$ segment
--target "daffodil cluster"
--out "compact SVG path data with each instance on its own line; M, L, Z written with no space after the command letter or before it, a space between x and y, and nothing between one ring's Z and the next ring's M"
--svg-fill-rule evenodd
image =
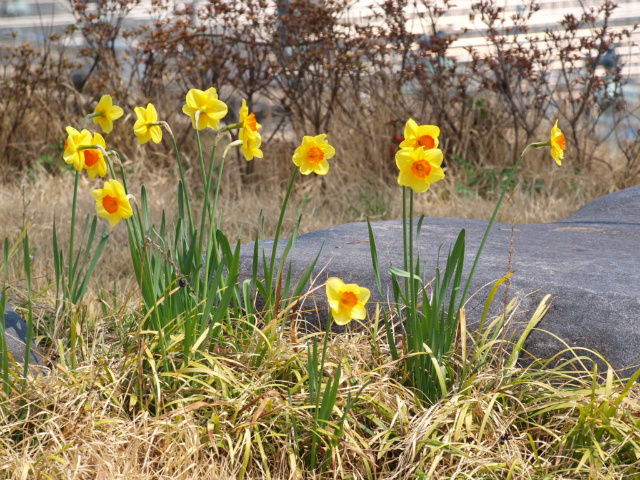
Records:
M78 173L85 169L90 179L94 179L98 176L105 177L107 173L106 144L104 137L99 133L92 133L86 129L79 130L70 126L66 126L67 138L64 145L63 159L66 163L72 165ZM106 181L103 189L94 190L93 196L96 201L96 211L98 216L108 219L113 227L122 219L131 217L133 213L128 197L122 184L114 179ZM123 115L123 110L118 106L114 105L110 95L103 95L93 113L87 117L100 126L104 133L110 133L113 129L113 122Z
M419 193L427 191L432 183L442 180L445 176L442 166L443 154L439 147L440 128L434 125L421 125L411 118L405 124L403 138L395 155L395 160L398 171L398 184ZM243 99L238 116L238 123L220 128L220 122L228 114L228 106L219 98L215 87L205 90L191 89L187 94L182 110L190 119L193 128L199 131L209 128L221 131L237 129L239 142L244 157L247 161L264 157L261 148L262 138L259 131L262 127ZM63 158L79 172L85 170L91 179L107 176L109 160L104 137L99 133L93 133L86 129L79 130L68 125ZM298 169L293 173L325 175L329 172L329 162L336 154L335 148L328 143L326 133L313 136L304 136L291 159ZM114 225L133 214L124 186L114 178L104 183L104 188L95 190L96 212ZM152 141L158 145L162 140L164 126L173 138L169 126L159 119L158 112L151 102L146 107L138 106L134 108L136 119L132 129L140 145ZM114 104L110 95L103 95L92 113L86 117L99 125L104 133L112 132L115 121L124 115L123 109ZM560 165L564 157L565 137L556 122L552 129L549 142L533 143L533 147L550 146L553 159ZM337 309L335 318L345 318Z
M80 131L68 125L66 129L68 136L65 142L63 157L66 163L71 164L79 172L86 168L89 178L94 179L98 175L102 177L106 176L106 164L103 152L106 146L105 141L101 134L97 133L92 134L86 129Z
M73 165L78 172L85 170L91 179L106 176L108 159L105 141L101 134L68 126L63 157L66 163ZM228 113L228 106L219 99L215 87L206 90L190 89L186 96L186 102L181 111L190 117L193 128L200 131L209 128L217 130L220 122ZM94 190L93 196L96 201L96 211L99 217L107 218L113 227L122 219L129 218L134 214L124 187L117 179L111 179L104 183L104 188ZM261 136L258 131L263 127L257 122L255 113L250 113L244 99L239 112L239 123L224 128L228 129L237 128L243 154L247 161L264 157L261 148ZM160 120L156 108L151 102L146 107L138 106L133 109L136 119L132 130L139 144L143 145L151 141L158 144L162 141L164 127L171 132L166 122ZM102 128L104 133L110 133L113 129L113 122L124 115L122 108L114 104L110 95L103 95L93 113L86 117Z
M186 102L181 111L190 117L193 128L199 130L210 128L215 130L219 129L219 123L228 113L228 106L219 99L215 88L210 88L205 91L194 89L190 90L186 97ZM228 128L239 128L238 139L242 141L241 148L243 155L247 161L263 157L263 153L260 149L261 143L261 134L257 131L263 127L257 121L254 113L250 113L244 98L239 113L239 124Z
M445 175L441 167L443 159L442 151L438 148L440 129L433 125L419 125L413 119L409 119L405 125L404 134L404 140L399 144L400 148L395 156L396 164L399 170L398 185L409 187L415 192L419 193L427 191L431 184L444 178Z

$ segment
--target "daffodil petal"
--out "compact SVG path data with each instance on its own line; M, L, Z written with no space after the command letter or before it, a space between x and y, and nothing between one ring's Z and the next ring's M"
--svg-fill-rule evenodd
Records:
M434 165L432 165L431 170L429 174L425 179L428 183L434 183L445 178L445 175L443 171L440 166Z
M337 325L343 326L349 323L352 319L352 318L348 313L343 310L340 310L336 311L332 311L334 320Z
M109 109L108 116L110 117L112 121L118 119L124 115L124 111L121 107L114 105Z
M439 166L443 163L443 154L441 150L436 148L432 148L434 149L424 150L423 157L426 160L431 164Z
M325 156L325 161L334 157L336 152L334 147L332 146L327 144L327 145L320 149L324 150L323 151Z
M439 127L432 125L422 125L417 128L416 133L416 137L420 137L424 135L427 135L431 137L436 141L440 134L440 130Z
M330 167L328 162L325 159L324 161L316 165L314 169L313 170L316 174L321 175L326 175L328 172Z
M406 123L405 125L404 132L404 138L407 139L412 138L417 136L418 126L417 122L410 118Z
M364 287L360 287L358 293L357 292L358 301L363 304L367 303L369 299L371 294L370 290Z
M410 167L414 160L411 155L412 151L411 149L402 149L397 152L395 156L396 164L399 170L403 170Z
M153 142L157 144L158 142L159 144L162 139L162 131L160 127L158 126L151 126L149 129L149 133L151 138Z
M367 315L366 309L364 305L359 303L351 309L351 314L352 319L363 320L366 318L366 313Z

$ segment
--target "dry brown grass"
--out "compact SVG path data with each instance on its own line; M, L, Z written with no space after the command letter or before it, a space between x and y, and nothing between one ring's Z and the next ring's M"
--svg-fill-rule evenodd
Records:
M291 421L295 416L300 429L309 419L304 380L297 385L278 379L287 371L304 372L305 339L292 343L286 330L261 368L248 367L250 354L206 357L201 361L201 381L177 391L163 391L168 412L154 416L140 405L146 401L132 395L131 383L135 378L136 360L126 355L114 356L116 345L86 345L94 350L74 371L61 361L49 377L38 377L22 395L5 399L0 392L0 479L148 480L341 478L412 479L428 473L435 480L458 478L513 479L622 479L638 465L619 463L633 454L629 449L640 435L634 425L640 414L640 391L632 389L626 399L619 398L625 389L614 377L611 389L586 378L579 382L572 366L566 372L518 369L504 370L487 365L432 407L419 406L414 395L394 380L394 364L381 362L382 357L373 352L368 334L341 335L331 342L332 361L326 367L333 370L336 354L342 357L345 370L337 408L343 409L347 394L362 388L328 471L317 478L301 463ZM572 450L572 443L591 445L595 431L602 452L578 466L581 453ZM626 438L623 452L618 441ZM290 399L282 392L291 389Z

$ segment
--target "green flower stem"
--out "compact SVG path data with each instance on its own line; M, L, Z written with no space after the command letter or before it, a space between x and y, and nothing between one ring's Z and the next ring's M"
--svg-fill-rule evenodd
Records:
M173 146L174 151L177 161L181 180L185 194L184 197L187 209L189 220L190 233L193 235L195 234L195 230L193 218L189 197L187 193L187 187L182 163L175 137L174 136L171 131L169 131Z
M322 380L324 376L324 369L326 357L326 352L328 344L328 339L331 332L333 317L331 309L329 309L326 329L323 342L322 355L321 363L318 375L318 381L315 387L315 398L314 421L312 442L310 454L311 470L316 469L317 454L316 452L317 436L316 430L318 426L318 416L320 408L320 403ZM325 387L329 388L330 379Z
M210 158L209 173L205 174L203 169L204 183L203 208L201 215L201 219L198 243L198 253L202 258L204 245L203 241L207 216L209 219L210 227L209 225L208 245L211 245L211 252L215 258L212 259L210 254L205 256L205 262L204 271L209 273L209 267L214 259L217 264L221 260L217 240L215 220L217 205L217 192L214 198L214 207L211 208L209 194L215 160L215 156L217 149L217 135ZM202 286L205 293L208 288L209 279L207 274L205 273ZM218 178L219 183L224 163L224 157L221 161L220 170ZM200 284L200 277L195 278L195 287L198 291ZM197 138L199 143L199 133ZM204 163L202 167L204 170Z
M210 192L215 162L215 155L219 143L222 137L226 134L231 138L230 134L228 134L229 127L233 127L233 125L224 127L217 132L212 150L205 188L207 197ZM217 209L217 203L219 192L220 182L222 175L224 164L224 159L225 159L229 149L233 146L239 145L238 143L230 142L223 152L221 162L218 173L217 185L216 192L214 196L214 205L213 209L210 213L212 220L214 219ZM211 225L213 225L213 221L212 221Z
M211 155L210 160L209 169L207 177L207 184L210 186L214 168L215 160L215 154L220 141L223 136L228 132L233 129L240 128L241 124L233 124L222 127L218 132L215 137ZM220 170L219 174L220 176L222 172Z
M225 160L231 148L242 143L238 141L229 143L223 152L219 166L213 202L213 207L211 207L209 193L211 189L212 180L215 162L215 156L220 139L232 128L236 128L239 124L234 124L223 127L219 130L216 135L211 155L208 173L205 178L205 200L201 220L201 227L199 252L203 254L203 235L207 213L210 225L209 230L208 245L211 245L211 251L214 255L217 264L221 261L216 232L217 228L216 222L217 208ZM207 255L205 271L208 271L211 259ZM204 277L204 292L208 287L208 278Z
M464 305L472 279L478 264L483 249L503 200L505 195L514 176L525 155L530 148L538 148L544 146L548 146L550 142L546 142L542 143L532 143L526 147L517 160L514 167L508 174L506 179L502 183L502 189L501 194L492 214L491 218L485 232L477 253L471 270L469 274L463 294L461 298L460 305Z
M75 232L76 211L77 203L77 198L79 178L79 173L78 171L75 172L74 189L72 204L72 213L70 231L69 251L68 258L69 265L68 286L68 292L71 293L72 287L72 281L74 277L73 259Z
M211 183L215 161L215 156L220 135L224 128L217 132L211 155L208 173L205 168L203 155L199 132L196 128L196 134L198 150L202 173L204 191L198 245L198 252L202 255L204 246L206 219L210 218L210 227L208 239L212 244L212 252L214 253L216 262L220 261L217 245L217 237L215 233L216 228L215 223L215 218L217 206L217 194L214 198L214 207L211 209L210 193ZM206 256L206 266L205 271L207 271L212 260L210 256ZM204 278L204 289L206 290L209 278ZM219 174L219 178L221 178L223 162L221 159L221 166ZM200 282L196 278L196 290Z
M219 173L217 179L214 197L214 203L210 213L210 230L209 235L210 240L213 244L213 249L216 256L216 260L217 262L221 261L219 249L217 247L217 237L215 234L216 229L217 229L215 217L217 213L217 206L221 184L223 170L225 161L229 151L233 147L241 145L241 141L235 141L228 144L223 153L220 164ZM209 175L209 184L212 179Z
M408 240L409 244L408 254L409 258L409 278L407 282L409 286L409 296L408 300L410 305L409 313L413 327L412 331L416 334L417 324L417 299L414 278L414 250L413 240L414 236L413 223L414 199L414 192L412 188L409 192L409 230L408 232L409 236Z
M116 179L115 171L110 157L112 154L116 156L120 165L123 165L119 155L117 151L113 150L111 151L107 151L100 145L96 144L86 148L81 147L81 149L96 149L100 151L105 159L110 173L113 179ZM125 187L126 189L126 184Z
M405 271L409 271L409 258L408 254L409 250L407 221L408 217L407 212L407 187L402 186L403 196L402 200L403 204L403 246L404 268ZM410 312L405 308L404 312L406 328L408 332L412 331L411 325L409 325L410 320ZM408 279L405 283L405 297L408 302L410 298L410 289L409 282ZM402 320L402 315L399 308L398 313L400 320Z
M202 148L199 130L195 129L196 135L197 145L198 151L198 155L200 163L201 170L203 182L204 185L208 184L207 183L207 178L206 173ZM214 155L213 153L212 156Z
M226 134L230 136L229 131L236 128L240 128L241 124L232 124L221 128L217 133L215 138L210 160L206 189L208 194L211 184L214 169L215 159L215 154L221 138ZM220 180L222 175L224 158L226 158L227 150L234 146L241 145L242 142L238 143L231 142L225 149L218 174L217 191L219 190ZM214 201L214 213L217 207L217 192Z
M205 173L199 134L197 130L196 131L198 141L198 145L201 161L201 167L203 170L205 193L205 199L208 200L211 187L215 163L215 157L218 145L223 135L233 128L238 128L240 124L233 124L222 127L216 134L210 158L209 168L207 173ZM215 215L216 215L220 183L222 176L225 158L229 148L237 145L232 142L227 146L227 150L224 150L219 169L216 192L214 196L213 209L210 209L210 202L206 201L203 211L203 218L209 213L211 228L214 228ZM217 242L214 235L214 242Z
M231 130L236 129L238 129L242 127L242 123L235 123L237 124L233 124L227 125L219 129L214 140L214 147L217 147L223 135ZM212 159L213 157L213 151L212 153Z
M271 290L272 286L274 266L275 266L275 259L284 216L293 186L299 169L295 168L289 182L284 201L281 208L274 239L269 270L269 278L267 279L269 291Z
M408 259L407 252L408 254L407 247L408 247L407 242L407 227L406 223L407 215L407 197L406 199L407 191L407 187L403 187L403 237L404 267L405 271L408 271Z
M211 220L212 222L217 211L217 206L221 184L222 176L225 160L231 148L242 145L242 141L238 140L230 143L226 146L221 159L219 171L217 178L216 187L214 198L213 210L211 216ZM211 176L208 180L211 181Z
M93 113L87 114L84 118L85 123L87 123L91 120L95 118L106 116L101 112L98 113Z
M137 229L134 228L138 236L138 240L140 245L144 245L146 233L144 229L143 218L140 212L139 206L137 202L138 201L134 201L135 213L134 217L136 221L132 219L127 219L127 225L129 225L129 220L132 220L131 223L132 225L137 226ZM123 180L123 184L125 188L125 191L128 195L129 191L126 181L126 178L124 168L120 165L121 175Z
M322 356L320 370L319 375L322 380L323 375L326 357L326 351L328 344L328 339L330 335L333 321L333 316L331 310L329 309L327 320L327 325L323 342ZM316 411L319 406L319 399L320 395L318 390L316 397Z
M406 265L405 269L409 274L409 278L406 279L405 290L407 304L405 306L405 320L407 332L407 352L422 352L422 346L420 340L421 336L418 334L417 307L417 298L414 277L414 256L413 252L414 248L414 228L413 224L414 206L414 193L413 189L410 190L404 186L403 199L406 206L406 197L408 192L409 201L408 216L405 211L404 225L406 237L405 245L409 244L404 253ZM420 357L410 357L407 360L407 372L413 372L413 380L414 387L422 388L419 384L419 380L415 375L420 363Z

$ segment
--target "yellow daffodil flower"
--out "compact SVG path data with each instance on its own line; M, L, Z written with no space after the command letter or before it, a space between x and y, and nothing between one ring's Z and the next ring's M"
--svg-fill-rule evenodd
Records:
M110 95L103 95L101 98L92 115L94 124L99 124L104 133L110 133L113 129L113 121L118 119L123 116L124 113L122 108L113 104L112 99Z
M263 158L263 153L260 149L261 141L261 136L258 130L263 127L259 124L258 124L254 113L250 113L246 104L246 100L243 99L239 117L240 123L242 125L239 131L239 139L242 140L242 144L241 149L246 160L249 161L255 157L259 158Z
M319 175L324 175L328 173L329 167L327 160L331 159L335 154L335 150L326 140L326 134L321 134L314 137L310 136L304 136L301 145L295 151L293 157L294 164L300 168L300 173L307 175L313 172Z
M107 170L107 166L102 151L98 149L85 149L81 151L84 155L84 167L86 168L88 176L92 179L96 179L96 176L105 177ZM106 149L105 141L101 134L95 133L91 141L91 145L99 145L104 149Z
M557 119L553 128L552 126L550 137L551 155L559 167L563 164L561 160L564 158L564 151L566 148L565 137L561 130L558 126L558 121Z
M364 320L366 317L366 310L365 305L370 297L370 292L367 288L361 287L356 284L346 284L340 279L336 277L330 277L326 283L326 293L328 302L333 318L338 325L346 325L353 319Z
M162 129L158 124L157 126L158 118L157 112L153 104L149 103L146 108L141 107L137 107L134 109L137 119L134 125L133 129L139 144L144 144L151 140L155 143L160 143L162 136Z
M68 164L72 164L77 171L81 171L85 165L85 161L84 150L80 147L86 147L92 145L92 138L91 134L88 130L84 129L80 131L68 125L66 129L68 136L65 142L63 157L64 161Z
M92 192L92 196L96 201L96 212L99 217L108 219L112 227L118 224L120 220L129 218L134 214L124 188L121 183L114 179L110 179L104 183L104 189L97 189Z
M241 150L246 160L249 161L253 160L255 157L259 158L263 158L263 153L260 148L261 142L261 136L257 131L251 136L241 131L239 135L239 139L242 140Z
M441 167L443 159L443 155L440 149L434 149L426 150L422 148L413 149L403 149L398 152L395 157L397 166L400 171L397 184L412 188L414 192L420 193L429 189L431 183L443 179L445 175Z
M409 148L414 149L422 147L425 150L438 148L439 142L438 138L441 130L436 126L432 125L418 125L413 119L409 119L405 125L404 134L404 139L399 146L401 148Z
M203 130L208 127L214 129L218 129L219 121L226 116L228 109L227 105L218 98L216 89L212 87L205 91L194 89L189 90L186 97L186 103L181 110L191 118L193 129ZM196 112L199 112L198 120L196 125Z

